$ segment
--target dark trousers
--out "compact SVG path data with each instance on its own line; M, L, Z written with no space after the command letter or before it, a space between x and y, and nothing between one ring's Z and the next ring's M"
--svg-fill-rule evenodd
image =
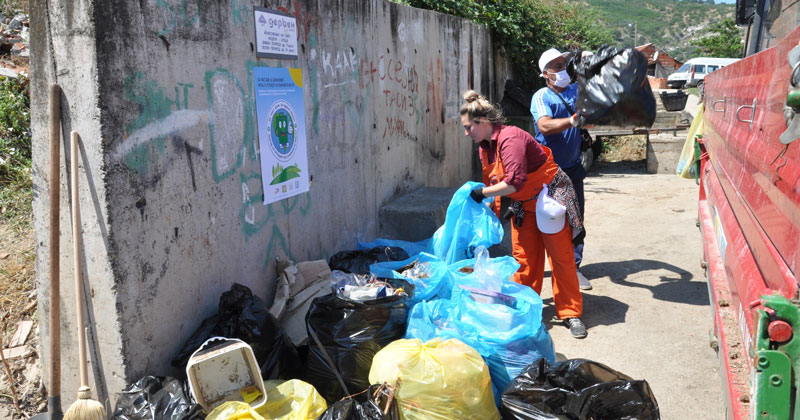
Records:
M570 179L576 192L581 218L584 219L585 200L584 199L584 179L586 176L586 172L582 165L578 164L570 168L563 169ZM582 236L581 238L577 243L573 243L573 248L576 265L579 269L582 259L584 245L584 240ZM584 221L584 230L585 228L585 219Z

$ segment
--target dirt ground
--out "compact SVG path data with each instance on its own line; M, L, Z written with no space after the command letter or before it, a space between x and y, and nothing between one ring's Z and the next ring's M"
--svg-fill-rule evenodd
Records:
M709 334L712 324L706 280L701 266L702 252L701 238L696 224L698 187L694 182L671 175L646 175L644 160L615 162L620 153L601 156L604 161L596 162L585 182L587 239L581 271L592 282L593 290L584 292L584 321L588 328L588 338L581 340L573 339L564 325L548 322L557 353L566 358L585 358L603 363L634 378L647 380L657 399L663 419L722 419L724 415L719 367L716 353L709 347ZM543 318L549 322L555 315L550 287L546 279L542 296L545 303ZM637 147L632 147L625 158L635 158Z
M0 224L0 331L4 348L8 345L21 321L33 321L33 326L23 343L24 353L18 357L7 359L8 371L4 365L0 365L0 419L23 419L45 409L44 394L41 369L39 365L38 347L39 343L35 287L33 278L35 257L33 232L31 227L26 224L9 223L3 220ZM14 403L14 392L16 392L20 407L18 412ZM8 375L9 370L13 379L13 390L9 384Z

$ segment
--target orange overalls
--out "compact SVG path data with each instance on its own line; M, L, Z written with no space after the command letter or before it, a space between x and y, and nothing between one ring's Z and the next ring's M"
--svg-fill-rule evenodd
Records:
M529 286L540 295L543 284L545 250L552 270L552 288L558 318L563 319L582 316L582 295L579 288L572 244L572 226L565 221L565 228L555 234L545 234L539 231L535 218L536 197L541 190L543 184L549 184L554 178L558 169L549 148L542 146L547 156L546 162L533 172L527 173L527 180L522 189L507 196L513 200L522 202L525 213L524 222L520 228L511 223L513 255L521 267L514 275L515 282ZM487 186L498 183L506 177L498 147L497 157L494 163L489 163L488 152L481 147L483 180ZM499 215L500 197L496 197L495 209Z

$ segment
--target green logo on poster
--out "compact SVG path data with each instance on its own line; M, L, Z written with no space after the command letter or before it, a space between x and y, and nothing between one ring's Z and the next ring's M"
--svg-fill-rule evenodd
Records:
M274 156L281 161L288 161L294 153L296 144L295 135L297 127L295 121L294 114L289 104L283 100L278 100L271 106L268 116L270 123L270 145Z

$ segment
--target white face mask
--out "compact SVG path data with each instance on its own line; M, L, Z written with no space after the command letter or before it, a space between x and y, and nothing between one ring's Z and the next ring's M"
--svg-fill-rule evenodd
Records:
M563 70L556 73L555 72L556 78L555 82L553 80L554 85L560 88L563 88L568 86L570 82L570 78L566 70Z

